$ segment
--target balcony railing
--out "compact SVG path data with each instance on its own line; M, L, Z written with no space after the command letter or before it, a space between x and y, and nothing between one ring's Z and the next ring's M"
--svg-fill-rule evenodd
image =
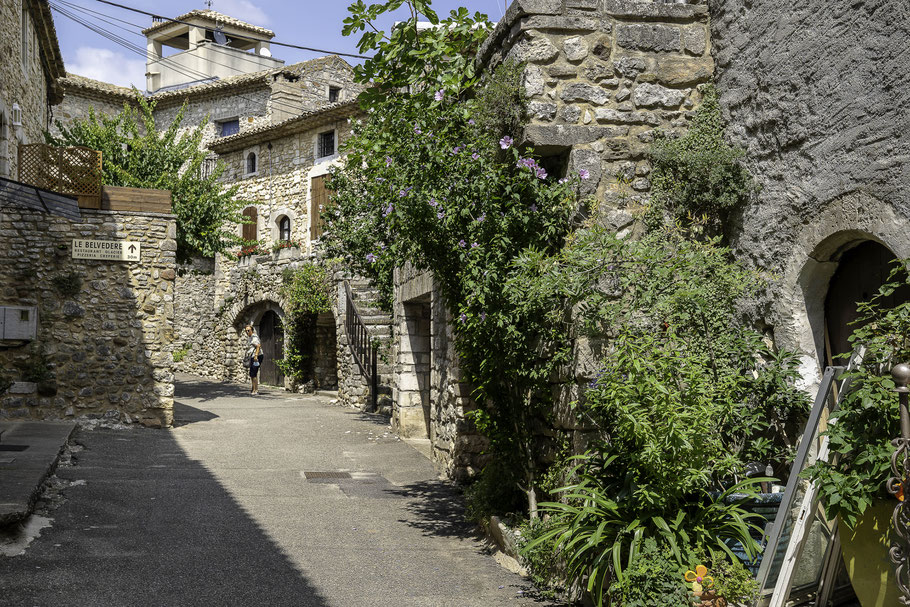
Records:
M85 147L57 147L44 144L26 144L18 146L18 167L19 181L46 190L78 197L80 208L101 208L102 182L102 153Z

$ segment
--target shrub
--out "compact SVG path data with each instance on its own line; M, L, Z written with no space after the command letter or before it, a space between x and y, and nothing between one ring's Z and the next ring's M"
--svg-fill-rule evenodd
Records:
M684 584L684 570L665 547L660 547L654 538L648 538L643 543L642 549L630 563L622 580L613 583L609 589L611 604L617 607L691 607L692 602L691 596Z
M83 282L81 276L75 272L71 272L66 274L57 275L52 278L53 285L61 295L65 297L74 297L81 292Z
M185 347L177 350L173 351L172 356L174 363L180 363L184 359L191 349L192 345L186 345Z

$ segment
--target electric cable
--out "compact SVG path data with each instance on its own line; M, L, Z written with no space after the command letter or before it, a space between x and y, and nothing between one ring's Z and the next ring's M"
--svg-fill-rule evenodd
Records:
M147 60L154 59L166 65L178 73L194 80L211 80L211 76L203 72L182 66L165 57L158 59L149 54L147 50L102 27L88 21L51 1L50 6L60 14L87 28L108 40L134 53L143 57ZM302 112L302 108L288 105L281 102L273 101L272 105L293 114L298 114ZM261 107L263 112L267 111L268 100L263 107L257 99L240 94L234 94L234 96L252 102ZM235 70L239 70L236 67L222 64L208 59L208 62Z
M233 37L253 42L264 42L279 46L291 48L324 54L331 54L361 59L369 59L370 57L348 53L338 52L320 49L266 39L240 35L231 33ZM107 0L95 0L95 1L126 10L149 16L155 19L197 27L198 25L176 19L167 17Z

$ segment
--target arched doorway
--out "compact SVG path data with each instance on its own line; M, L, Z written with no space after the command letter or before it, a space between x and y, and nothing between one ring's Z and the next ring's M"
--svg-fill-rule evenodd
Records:
M284 334L281 319L276 312L268 309L262 316L259 322L257 332L260 337L264 358L260 372L260 381L264 384L278 386L284 386L284 375L276 362L284 358Z
M859 317L858 303L870 301L887 281L897 259L893 252L883 245L874 241L862 241L841 253L836 270L831 278L825 300L825 358L822 366L834 364L844 364L845 358L853 349L848 340L857 327L856 322ZM880 301L883 307L894 307L910 299L908 289L903 288Z

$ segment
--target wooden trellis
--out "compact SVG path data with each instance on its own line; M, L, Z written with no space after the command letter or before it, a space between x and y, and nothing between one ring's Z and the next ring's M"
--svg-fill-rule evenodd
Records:
M19 181L43 189L79 197L79 207L88 208L100 208L102 187L102 153L85 147L56 147L44 144L18 145L18 153Z

